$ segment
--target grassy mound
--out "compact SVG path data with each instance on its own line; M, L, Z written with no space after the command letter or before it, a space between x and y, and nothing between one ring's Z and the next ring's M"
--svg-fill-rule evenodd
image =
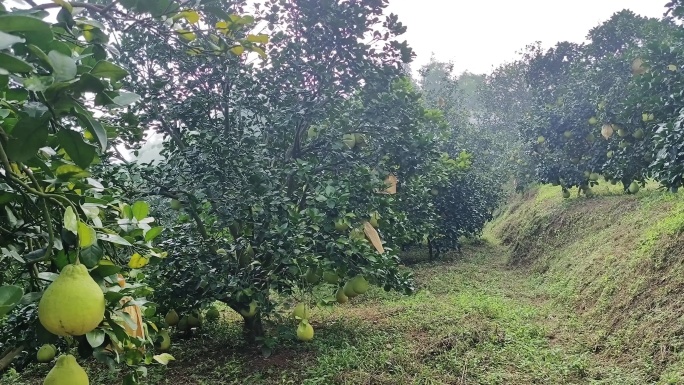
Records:
M581 339L600 358L624 361L624 367L639 372L645 381L667 384L684 383L684 237L684 195L658 191L652 186L635 195L626 196L613 187L596 188L597 197L562 199L559 187L541 186L517 198L490 228L490 232L512 248L508 264L527 269L538 276L539 287L556 303L567 307L579 316Z

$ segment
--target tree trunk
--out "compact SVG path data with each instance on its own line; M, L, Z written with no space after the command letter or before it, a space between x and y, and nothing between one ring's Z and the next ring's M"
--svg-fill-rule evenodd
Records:
M428 237L427 241L428 245L429 255L429 261L433 261L433 248L432 243L430 238Z
M22 345L13 349L7 349L3 354L2 358L0 358L0 372L3 372L11 363L18 354L23 350L24 346Z
M243 328L243 334L245 339L248 343L253 345L265 335L261 315L259 311L255 316L251 317L243 317L244 321Z

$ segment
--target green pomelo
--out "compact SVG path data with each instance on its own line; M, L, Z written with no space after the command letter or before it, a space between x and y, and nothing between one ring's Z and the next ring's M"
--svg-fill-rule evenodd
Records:
M343 304L348 302L350 300L349 299L346 294L345 296L344 289L342 288L338 288L338 289L336 292L336 296L335 296L338 303Z
M91 278L84 264L77 265L66 265L55 281L51 283L45 291L39 303L38 314L41 324L51 333L61 336L78 336L86 334L96 328L104 318L105 306L105 300L104 295L98 284Z
M307 342L312 340L314 336L314 330L312 326L305 320L302 320L297 328L296 333L299 340Z
M172 310L169 311L165 317L165 321L168 326L174 326L178 325L179 321L179 317L176 311L172 309Z
M294 318L305 319L303 320L309 319L309 313L310 315L309 309L307 305L303 303L298 303L295 307L292 313L292 314Z
M36 355L37 361L41 363L46 363L52 361L52 360L55 356L57 351L56 350L55 346L50 344L45 344L40 347Z
M367 280L362 276L359 275L355 277L350 281L352 289L355 293L360 294L364 294L369 288L369 284Z
M62 355L57 360L54 367L50 371L44 380L43 385L89 385L89 380L85 371L77 362L73 355Z
M171 345L171 340L167 330L163 330L159 332L159 336L163 337L162 338L159 349L161 352L165 352L169 350Z

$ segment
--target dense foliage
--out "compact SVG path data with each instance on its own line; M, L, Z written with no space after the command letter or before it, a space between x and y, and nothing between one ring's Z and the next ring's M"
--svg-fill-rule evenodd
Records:
M681 19L678 2L668 3L670 17L661 19L640 17L629 11L618 12L610 19L590 31L585 44L562 42L545 51L536 46L529 47L513 66L522 69L507 76L511 83L515 79L524 82L524 87L513 87L507 92L512 98L519 89L526 94L522 99L527 105L522 112L513 113L508 116L516 124L525 152L514 158L520 165L517 173L534 176L525 182L538 181L560 185L566 197L569 188L575 186L588 195L601 178L614 184L622 183L626 192L634 194L650 177L675 192L682 184L680 114L682 110L681 83L682 53L681 37L684 29L672 19Z

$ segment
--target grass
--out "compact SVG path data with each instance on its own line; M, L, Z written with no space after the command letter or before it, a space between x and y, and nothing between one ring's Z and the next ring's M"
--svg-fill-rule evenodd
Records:
M153 365L143 383L151 385L174 384L220 385L235 384L347 384L352 385L523 384L684 384L684 327L680 326L684 305L678 298L684 293L684 269L681 232L684 227L684 197L658 192L651 184L634 196L624 197L611 185L593 188L598 197L561 199L559 187L542 186L511 203L506 211L490 225L481 243L466 243L460 255L450 255L450 261L414 264L418 292L413 296L404 296L374 288L350 304L314 310L311 321L316 334L312 343L299 343L294 339L295 322L281 321L271 332L279 332L279 346L268 359L243 344L236 315L225 308L221 322L204 326L202 332L185 341L175 337L171 353L178 359L166 368ZM16 385L40 384L50 366L36 365L21 374L5 374L0 383ZM100 364L86 363L92 385L121 383L122 374L106 372ZM413 253L412 259L420 259L420 253Z

